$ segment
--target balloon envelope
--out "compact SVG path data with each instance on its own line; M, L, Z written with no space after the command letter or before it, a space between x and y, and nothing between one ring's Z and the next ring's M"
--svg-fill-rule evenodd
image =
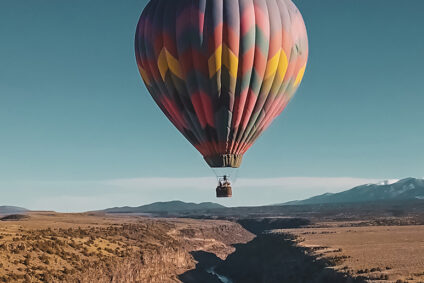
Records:
M151 0L143 11L138 24L135 39L135 48L138 67L145 84L156 103L174 125L201 154L211 167L239 167L244 154L260 135L283 110L293 96L301 81L305 70L308 54L308 43L306 29L300 12L290 0Z

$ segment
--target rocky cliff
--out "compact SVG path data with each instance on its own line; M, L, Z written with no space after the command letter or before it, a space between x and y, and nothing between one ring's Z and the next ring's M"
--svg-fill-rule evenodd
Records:
M0 281L7 282L179 282L179 275L195 267L197 263L192 252L201 251L214 254L223 260L234 251L233 243L245 243L254 238L253 234L245 230L238 224L234 222L215 220L171 219L152 219L134 216L113 216L80 214L32 213L27 219L0 223Z

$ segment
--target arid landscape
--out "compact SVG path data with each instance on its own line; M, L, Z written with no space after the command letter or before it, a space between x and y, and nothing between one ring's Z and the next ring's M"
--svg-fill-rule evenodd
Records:
M249 242L253 237L251 233L241 228L239 224L226 221L178 219L150 219L138 216L107 216L91 214L64 214L45 212L31 212L22 217L12 217L0 222L0 282L173 282L178 281L177 276L195 267L195 262L190 253L199 250L212 253L223 259L235 249L230 244Z
M344 222L334 223L319 223L317 228L308 228L276 231L275 233L288 233L295 236L297 245L313 250L312 254L319 258L325 258L334 263L334 270L345 272L355 277L377 282L384 281L424 282L424 225L409 225L395 226L391 225L373 226L358 226L354 223Z
M15 214L4 217L0 223L0 282L7 282L399 282L424 282L424 228L419 217L409 215L398 217L391 216L369 219L329 220L330 216L307 218L277 215L236 218L232 216L214 220L187 218L175 215L166 218L153 215L91 213L65 214L50 212L28 212L24 214Z
M0 282L186 282L226 283L335 282L424 282L424 220L423 181L409 178L390 185L365 185L337 194L319 196L293 204L253 207L227 207L210 202L197 204L178 201L161 202L135 207L119 207L84 213L64 213L32 211L16 207L0 207ZM359 195L363 200L355 202L334 201L330 203L316 203L316 199L351 200ZM414 197L394 199L405 193Z

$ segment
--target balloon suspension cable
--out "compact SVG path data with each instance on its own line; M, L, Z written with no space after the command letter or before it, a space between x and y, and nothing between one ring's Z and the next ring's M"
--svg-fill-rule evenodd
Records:
M238 168L229 168L223 167L225 168L212 168L212 170L214 173L218 181L220 180L224 177L226 178L228 182L235 183L238 177Z

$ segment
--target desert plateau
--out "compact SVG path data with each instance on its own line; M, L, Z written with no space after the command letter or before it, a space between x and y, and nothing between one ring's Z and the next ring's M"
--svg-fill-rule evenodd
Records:
M142 208L134 208L133 212L122 212L118 209L83 213L64 213L31 211L3 216L0 222L0 281L5 282L216 282L253 282L424 282L424 236L423 203L419 201L401 205L406 209L399 209L399 203L372 203L357 205L343 204L319 206L311 205L228 208L222 207L209 207L190 210L190 205L180 202L157 203L146 207L152 212L139 212ZM167 211L160 211L159 207L166 207ZM184 207L172 210L176 206Z

